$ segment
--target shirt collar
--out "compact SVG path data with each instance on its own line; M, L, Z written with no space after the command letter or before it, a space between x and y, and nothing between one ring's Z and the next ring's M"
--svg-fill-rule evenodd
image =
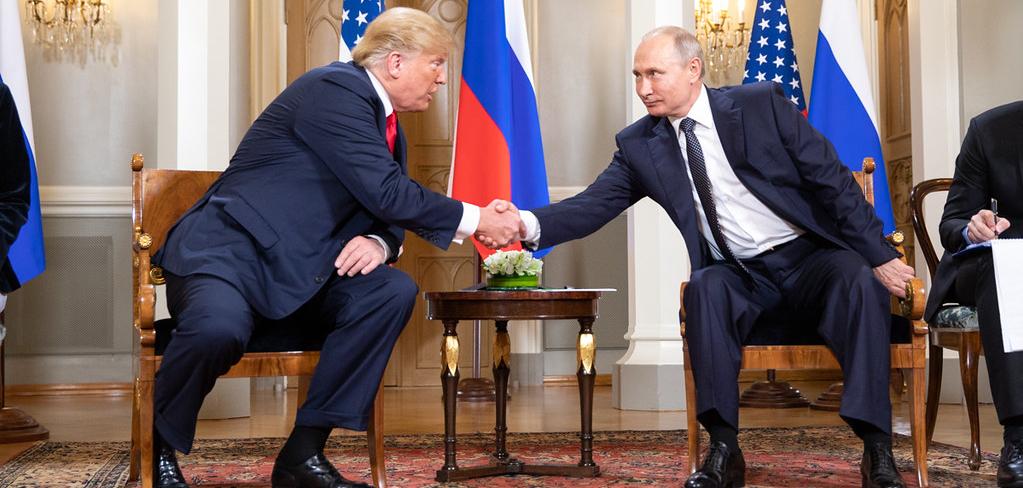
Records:
M701 84L700 91L696 100L688 113L685 117L668 117L677 135L679 133L681 120L686 117L693 119L697 124L713 130L715 128L712 111L709 103L709 99L705 85Z
M390 116L394 110L388 94L380 82L368 68L366 72L376 93L382 101L385 113L385 117Z

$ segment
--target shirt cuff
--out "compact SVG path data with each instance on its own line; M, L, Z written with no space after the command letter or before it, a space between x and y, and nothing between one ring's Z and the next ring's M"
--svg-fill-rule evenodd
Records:
M480 218L480 210L478 206L466 202L462 202L463 208L463 212L461 220L459 224L452 242L461 245L464 239L473 235L476 231L478 227Z
M384 239L377 235L371 234L364 236L374 240L383 248L384 254L384 262L391 260L392 255L391 251L388 245Z
M965 243L964 248L969 245L976 244L969 238L968 233L968 226L964 226L964 227L962 231L962 235Z
M541 230L538 220L532 212L528 211L521 211L520 216L526 228L526 235L522 242L529 248L533 250L537 249L539 243Z

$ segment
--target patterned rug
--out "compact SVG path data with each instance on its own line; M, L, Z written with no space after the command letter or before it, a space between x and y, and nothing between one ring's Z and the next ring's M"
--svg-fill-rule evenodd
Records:
M747 461L747 485L762 487L836 487L859 486L860 442L844 427L818 427L794 429L743 429L740 439ZM506 476L442 485L448 487L488 487L538 486L565 487L682 486L687 453L685 431L628 431L596 433L593 456L602 469L599 479L577 479L558 477ZM0 487L125 487L128 465L127 442L46 442L36 445L0 467ZM198 440L192 454L180 457L183 469L193 486L242 487L268 486L273 460L283 440L272 438L241 440ZM441 487L432 479L443 458L442 435L390 435L386 440L388 479L392 487ZM965 463L966 449L935 443L929 452L931 485L944 487L993 486L997 456L986 452L980 472L970 472ZM509 434L509 451L525 462L574 463L578 460L578 441L575 433L521 434ZM364 436L332 436L326 454L350 477L369 481L368 460ZM458 463L463 467L484 463L492 441L488 434L467 434L459 437ZM906 436L897 436L895 446L896 459L907 483L916 486L910 442Z

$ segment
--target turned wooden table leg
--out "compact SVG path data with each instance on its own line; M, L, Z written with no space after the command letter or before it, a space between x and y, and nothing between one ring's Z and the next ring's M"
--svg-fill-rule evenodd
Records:
M581 458L578 466L585 467L596 467L592 457L593 448L592 417L593 398L595 379L595 360L596 346L592 328L594 317L579 319L580 327L577 345L577 358L578 364L577 377L580 393L581 419Z
M495 438L495 450L493 457L499 462L505 462L510 458L506 446L507 424L506 426L507 394L510 366L510 339L507 329L507 321L497 320L496 325L496 335L494 339L493 356L493 373L496 391L496 415Z
M460 375L458 366L459 358L459 343L457 333L457 320L444 320L444 333L441 347L442 367L441 378L443 395L445 431L445 462L441 471L454 471L458 469L456 461L456 421L457 387Z

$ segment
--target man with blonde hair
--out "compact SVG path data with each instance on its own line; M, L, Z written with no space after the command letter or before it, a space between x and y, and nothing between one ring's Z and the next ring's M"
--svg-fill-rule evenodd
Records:
M176 462L175 450L188 453L192 445L198 409L217 378L239 360L255 328L286 328L322 343L321 357L304 403L298 408L294 429L277 457L271 478L274 487L343 487L367 485L345 479L322 454L327 437L334 427L365 431L370 408L392 349L415 304L417 286L405 273L383 264L397 260L406 228L442 249L479 231L506 243L519 236L520 220L515 212L498 213L499 201L483 208L455 201L423 187L406 176L406 143L395 113L425 111L446 76L446 61L454 40L441 24L423 12L405 8L388 9L369 25L349 64L337 62L309 71L286 88L253 123L224 173L174 227L156 260L166 273L168 307L177 324L155 381L156 486L177 488L187 486Z

